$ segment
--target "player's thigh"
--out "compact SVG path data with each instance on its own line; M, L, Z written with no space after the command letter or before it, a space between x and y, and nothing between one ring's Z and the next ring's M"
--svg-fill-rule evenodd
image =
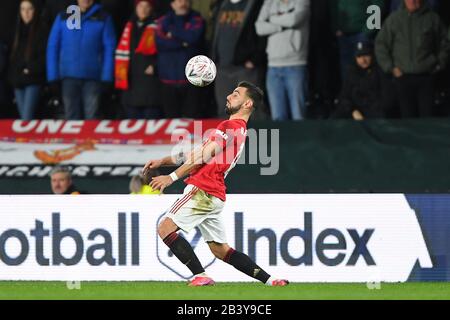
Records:
M219 208L217 208L216 212L211 213L198 227L206 243L212 242L220 244L226 244L227 240L225 226L221 213L221 208L219 203Z
M202 209L198 204L202 202L198 200L200 190L194 186L188 185L185 189L183 196L178 199L167 212L165 217L170 219L182 230L187 233L188 233L193 229L203 222L206 218L209 212L208 210L199 210Z

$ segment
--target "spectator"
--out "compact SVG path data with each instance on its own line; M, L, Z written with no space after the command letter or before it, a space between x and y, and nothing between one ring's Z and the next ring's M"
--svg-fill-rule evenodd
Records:
M24 120L31 120L35 118L37 108L39 101L41 89L46 80L45 71L45 62L46 46L48 31L46 24L41 20L41 8L39 2L35 0L22 0L20 4L20 10L12 48L9 75L10 82L14 89L15 97L20 116Z
M82 194L77 189L73 183L71 173L67 168L57 166L50 172L51 184L52 193L61 195L65 194L66 195L73 195Z
M306 114L307 91L308 89L307 72L309 36L310 0L265 0L256 23L256 31L261 36L269 36L267 48L268 60L267 87L272 117L274 121L289 120L302 120Z
M367 8L372 5L378 5L384 12L385 6L385 0L329 0L329 2L331 13L332 31L336 37L339 50L341 77L342 78L346 68L353 60L355 53L354 49L357 43L366 41L372 39L376 30L369 30L367 27L367 18L368 20Z
M404 0L404 6L392 14L386 21L376 40L376 57L384 72L393 74L396 91L400 106L400 113L403 118L422 117L429 117L433 115L433 100L434 96L433 79L435 73L444 68L447 63L449 46L447 38L447 31L438 15L431 10L422 0Z
M383 98L384 91L382 87L381 71L375 63L373 48L372 44L368 42L361 42L357 44L355 62L348 67L341 92L337 109L333 117L338 118L352 118L355 120L363 120L369 118L376 118L383 117Z
M212 58L215 62L218 68L218 72L215 84L215 93L219 117L226 117L225 106L228 93L234 90L237 81L244 79L257 85L262 87L264 82L264 76L267 62L265 53L266 45L265 39L256 35L255 23L263 3L263 1L257 0L223 0L218 10L212 45ZM255 114L255 118L266 118L262 107Z
M192 10L190 0L171 0L171 4L172 10L158 20L157 44L158 52L158 70L160 79L162 83L162 103L165 117L170 118L188 117L189 118L202 118L201 89L188 84L185 74L185 67L190 58L201 53L204 39L204 21L198 12Z
M156 56L157 52L155 39L156 29L156 25L153 16L153 0L135 0L136 6L135 13L130 21L126 25L116 53L116 75L115 79L116 83L116 88L123 90L122 101L126 111L127 117L131 119L152 119L159 118L161 114L159 99L160 90L160 86L156 71Z
M142 175L137 175L133 176L131 180L129 185L130 193L135 195L139 194L150 195L156 195L160 194L160 190L153 190L153 189L149 184L151 180L152 177L155 177L159 175L157 171L158 170L154 170L151 172L145 177Z
M108 88L112 85L114 66L114 53L116 45L116 41L112 19L98 4L94 4L94 0L78 0L78 4L81 10L81 31L69 26L66 12L58 15L53 25L48 42L47 55L47 76L53 87L58 81L62 81L62 96L67 120L94 119L98 110L100 97L103 89Z

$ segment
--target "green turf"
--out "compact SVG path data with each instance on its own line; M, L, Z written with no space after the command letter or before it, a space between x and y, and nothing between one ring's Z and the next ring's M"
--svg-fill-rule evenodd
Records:
M405 299L450 300L450 283L423 283L381 284L380 290L369 290L365 284L292 284L287 287L267 287L258 283L219 283L213 287L188 287L185 283L173 282L81 282L81 290L69 290L65 282L27 282L5 281L0 283L0 299L128 299L195 300L199 299L212 300L257 300L261 299L270 300L281 299L285 300L334 299L378 299Z

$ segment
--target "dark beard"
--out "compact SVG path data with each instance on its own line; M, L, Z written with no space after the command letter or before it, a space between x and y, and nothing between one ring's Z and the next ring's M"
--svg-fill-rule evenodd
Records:
M226 106L225 109L226 114L230 116L235 114L238 113L241 108L241 106L234 108Z

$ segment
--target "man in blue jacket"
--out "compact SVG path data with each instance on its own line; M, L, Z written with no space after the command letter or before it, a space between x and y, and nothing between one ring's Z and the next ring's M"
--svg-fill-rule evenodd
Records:
M202 46L203 46L205 26L204 20L199 13L191 9L191 5L190 0L171 0L171 11L159 19L158 24L158 28L156 40L158 49L158 64L159 76L162 83L162 101L165 117L170 118L178 118L182 117L197 118L202 117L202 93L201 89L188 84L185 74L185 67L190 58L201 53Z
M78 5L81 10L81 28L76 28L69 15L64 12L57 16L52 28L49 38L47 50L47 76L50 83L62 82L62 95L65 111L66 120L95 119L98 108L102 89L113 82L114 60L114 54L116 46L116 37L111 16L104 11L100 5L94 4L94 0L78 0Z

